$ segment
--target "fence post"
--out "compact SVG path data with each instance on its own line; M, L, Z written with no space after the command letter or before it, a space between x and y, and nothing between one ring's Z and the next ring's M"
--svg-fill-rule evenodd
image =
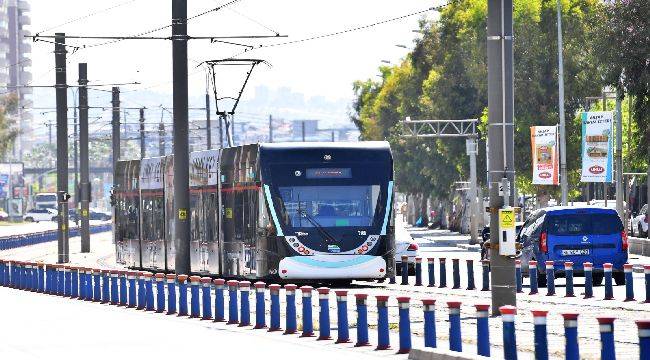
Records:
M225 322L225 304L224 293L225 279L216 279L212 281L215 286L215 315L214 322Z
M389 296L378 295L376 296L377 302L377 306L378 318L377 322L378 340L378 344L375 350L385 350L390 349L389 325L388 314L388 309L387 304Z
M399 347L398 354L408 354L410 351L412 346L411 342L410 317L409 311L410 297L397 297L398 304L399 310Z
M489 326L489 313L488 313L490 306L489 304L476 304L475 306L477 313L477 354L483 356L489 357L490 355Z
M584 273L584 284L585 290L584 297L585 299L594 297L593 296L593 264L589 262L585 262L583 265Z
M551 296L555 295L555 285L554 278L555 280L554 271L554 261L550 260L552 261L546 261L545 264L546 269L547 285L547 296Z
M640 355L639 359L650 359L650 320L636 320L635 322L638 328L639 344L639 351Z
M202 320L208 320L212 319L211 291L212 279L209 277L203 277L200 279L202 286Z
M102 303L109 303L110 301L110 270L103 270L101 271L102 275ZM142 280L142 286L140 289L142 297L144 298L144 281L141 275L141 273L138 273L140 277ZM73 280L74 282L74 277Z
M452 289L460 289L461 285L460 284L460 276L459 259L452 259L452 265L453 275L452 273L453 284Z
M503 325L503 334L504 356L504 360L517 360L516 332L515 334L515 322L516 308L513 306L507 305L499 308L502 317Z
M312 306L312 286L302 286L300 289L302 293L302 311L303 329L301 337L310 337L314 336L313 331Z
M101 270L99 269L93 269L93 279L94 283L93 296L93 301L97 302L101 302Z
M449 336L450 350L457 352L462 352L462 339L460 317L460 312L461 302L457 301L449 301L447 303L449 310Z
M227 324L239 324L238 315L237 292L238 285L238 281L234 280L229 280L227 283L228 287L229 301L228 320Z
M626 290L626 296L625 301L634 301L633 275L633 265L631 264L624 264L624 271Z
M240 291L240 298L241 302L240 311L241 315L240 316L240 322L239 327L250 325L250 302L249 298L250 290L250 285L251 285L249 281L239 281Z
M156 313L163 313L165 310L165 273L156 273L155 278L157 294L156 300L157 304Z
M254 283L256 299L255 306L256 310L255 311L255 324L254 329L261 329L266 328L265 305L265 301L266 283L259 281Z
M284 285L285 290L286 304L285 314L286 320L285 326L286 328L284 334L286 335L291 334L295 334L297 330L296 311L295 293L297 286L293 284Z
M564 319L565 335L565 360L579 360L580 358L579 354L578 337L577 331L578 321L578 313L561 313Z
M281 286L278 284L269 284L270 302L270 321L269 332L283 330L281 329L280 302L280 294L279 296Z
M521 260L517 259L515 261L515 265L516 285L516 291L517 293L521 293L523 292L522 279Z
M168 303L167 315L175 314L177 310L176 299L176 274L167 274L166 276Z
M424 347L436 348L437 346L436 330L435 319L435 299L422 299L423 306L424 328Z
M439 258L439 273L440 271L439 278L440 278L439 283L439 288L445 288L446 286L446 258Z
M350 343L349 332L348 312L347 307L347 291L342 290L335 291L337 306L337 338L336 343Z
M542 310L532 310L533 317L534 323L534 340L535 360L549 360L548 351L547 328L547 317L548 311Z
M434 287L435 285L435 258L429 258L427 259L428 263L428 287Z
M330 331L329 301L329 293L330 289L326 287L321 287L317 289L319 300L319 336L316 340L331 340Z
M612 264L610 263L604 263L603 266L604 277L605 287L605 295L604 300L612 300L613 298L613 293L612 272Z
M422 266L421 261L422 263L422 258L420 257L416 257L415 260L415 286L422 286Z
M566 290L565 298L566 297L574 297L574 291L573 262L569 261L568 261L564 263L565 272L566 286L565 290Z
M490 261L488 260L481 260L482 270L482 287L481 291L489 291L489 283Z
M367 303L367 294L358 293L354 295L356 300L357 322L357 342L355 343L355 347L368 346L370 345L369 341L368 330Z
M408 256L406 255L402 255L401 258L402 262L401 263L401 285L408 285Z
M529 294L531 295L536 294L538 293L537 272L537 261L533 260L530 260L528 265L529 267L529 272L530 290Z
M468 279L468 283L467 290L476 290L474 276L473 261L472 259L467 259L466 262Z
M615 360L616 358L615 354L614 331L614 325L615 317L596 317L599 325L601 344L601 360Z

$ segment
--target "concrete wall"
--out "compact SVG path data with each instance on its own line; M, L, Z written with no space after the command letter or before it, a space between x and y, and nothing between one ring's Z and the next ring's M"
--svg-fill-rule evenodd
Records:
M629 254L632 254L646 256L650 256L650 239L645 238L641 238L629 237L628 242L629 240Z

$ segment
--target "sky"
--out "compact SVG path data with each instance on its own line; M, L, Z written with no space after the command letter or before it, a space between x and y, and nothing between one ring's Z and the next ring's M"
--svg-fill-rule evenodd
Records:
M244 97L249 99L261 85L270 89L288 88L307 97L320 97L330 100L352 100L352 84L354 80L376 77L382 60L397 62L409 51L396 45L412 46L413 40L418 34L413 32L422 16L418 15L390 23L329 38L251 51L239 57L265 59L271 67L260 65L252 75ZM227 7L192 20L188 24L188 33L195 36L270 35L277 33L289 36L281 39L231 40L254 45L271 44L334 32L369 24L429 8L441 2L430 0L346 0L315 1L293 0L241 0ZM31 0L31 33L51 34L64 31L67 35L132 35L168 24L171 17L171 0L113 0L109 1L69 0ZM126 95L128 90L146 90L168 96L172 91L172 77L171 42L164 40L128 40L108 45L84 49L68 54L68 83L77 82L77 62L87 62L90 83L115 83L138 81L141 85L121 87ZM189 44L189 79L190 95L197 96L205 92L205 70L199 65L202 61L229 57L241 53L243 47L226 44L211 44L209 40L192 40ZM54 83L54 64L53 45L45 42L32 43L32 69L34 86ZM239 87L244 76L241 72L218 70L219 91L229 95ZM188 15L194 15L223 4L226 0L189 0ZM79 40L67 39L68 44L94 44L97 40ZM168 36L172 30L168 28L150 35ZM98 14L64 24L68 21L100 11ZM436 13L429 11L425 15L431 19Z

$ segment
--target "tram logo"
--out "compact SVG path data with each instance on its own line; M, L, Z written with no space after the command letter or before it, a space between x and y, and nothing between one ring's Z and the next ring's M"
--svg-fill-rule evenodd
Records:
M334 244L335 245L328 245L328 251L331 253L340 253L341 250L339 246Z

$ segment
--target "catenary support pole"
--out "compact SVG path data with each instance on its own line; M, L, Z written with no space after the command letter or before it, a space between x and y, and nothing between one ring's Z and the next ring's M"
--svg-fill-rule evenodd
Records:
M159 143L158 145L159 151L159 155L160 157L165 156L165 143L164 139L165 135L165 127L163 122L159 123L158 132Z
M115 191L117 188L118 179L117 174L117 163L120 157L120 98L119 100L120 94L119 87L113 87L112 90L112 152L113 178L113 190ZM114 205L113 210L114 228L113 235L113 242L117 244L117 239L118 233L115 229L117 216L117 207Z
M56 95L57 147L57 168L58 218L57 236L58 242L58 263L65 263L69 262L69 246L68 242L69 238L68 225L68 200L61 197L68 192L68 127L67 114L67 66L66 62L65 33L56 33L55 42Z
M139 117L140 133L140 158L142 159L146 157L146 147L145 126L145 121L144 108L140 108L139 111L140 119Z
M89 140L88 117L88 96L86 84L88 84L87 75L87 63L79 63L79 78L78 82L80 86L78 90L79 102L79 131L80 169L80 211L81 229L80 233L81 239L81 252L86 253L90 252L89 209L91 192L91 187L89 179Z
M172 0L172 45L173 67L173 124L174 184L174 211L173 215L175 224L175 272L181 274L191 274L190 263L190 218L188 213L189 205L189 149L188 126L188 66L187 43L188 39L187 32L187 0Z
M616 111L615 115L616 123L616 150L615 154L616 158L615 186L616 192L616 209L619 216L623 223L627 225L624 206L623 168L622 141L623 126L622 125L623 120L622 115L622 108L621 104L623 96L624 96L622 90L618 87L616 94L616 100L615 107Z
M211 125L210 110L210 98L208 93L206 93L205 96L206 119L206 149L212 149Z
M498 309L505 305L516 305L516 292L514 259L499 255L499 231L498 209L503 207L512 205L516 196L514 190L514 138L513 115L514 111L513 88L513 35L512 16L513 4L512 0L488 0L487 41L488 81L488 111L489 125L488 129L489 149L489 182L491 228L490 247L491 272L492 310L493 315L498 315ZM509 186L502 190L503 196L499 191L505 177Z

